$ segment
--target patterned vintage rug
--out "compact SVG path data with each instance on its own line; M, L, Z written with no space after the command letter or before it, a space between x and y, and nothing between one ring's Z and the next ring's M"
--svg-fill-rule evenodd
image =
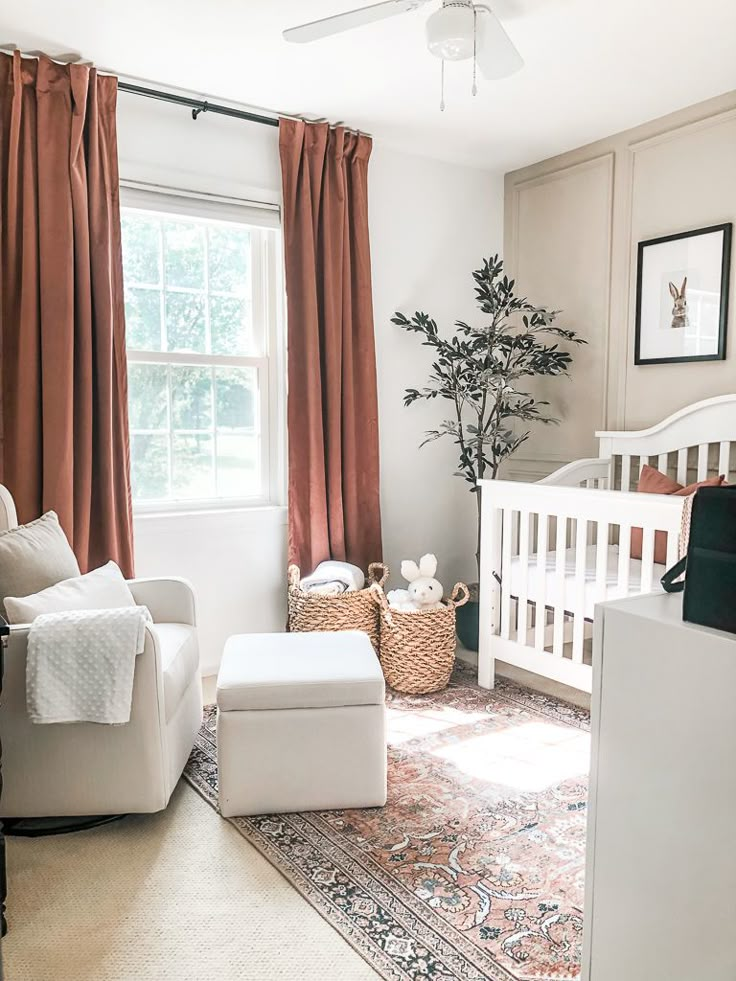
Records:
M468 668L460 667L446 691L425 697L389 694L389 798L386 808L230 819L237 829L267 857L384 978L394 981L555 981L580 977L586 793L589 747L588 712L500 679L493 693L479 688ZM216 808L215 709L210 707L185 773L190 783Z

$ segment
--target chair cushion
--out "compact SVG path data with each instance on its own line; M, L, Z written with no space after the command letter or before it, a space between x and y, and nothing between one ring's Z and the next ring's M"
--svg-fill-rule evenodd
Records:
M367 635L358 631L238 635L229 638L225 646L217 684L217 703L220 711L339 707L382 704L385 696L384 680L378 660Z
M151 626L158 638L161 656L164 685L165 715L167 723L171 720L186 690L199 669L199 654L196 629L190 625L175 623L156 623Z
M4 600L6 596L25 596L36 593L64 580L80 575L80 568L55 512L49 511L41 517L29 523L0 533L0 612L4 612Z
M84 575L65 580L31 595L23 597L4 597L8 620L14 624L32 623L35 618L42 614L57 613L75 610L94 610L111 609L135 606L135 601L121 571L114 561L110 561L105 565Z

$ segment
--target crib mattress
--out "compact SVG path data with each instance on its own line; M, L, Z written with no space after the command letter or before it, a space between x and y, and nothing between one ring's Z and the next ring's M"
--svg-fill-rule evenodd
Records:
M523 581L523 576L527 575L527 599L533 602L540 594L541 576L546 580L545 605L549 607L562 605L567 612L575 612L578 601L575 578L576 562L576 549L570 548L565 551L565 574L560 586L556 574L556 555L554 551L547 553L545 567L542 571L538 568L536 555L529 555L527 574L522 568L522 560L518 557L511 559L510 590L513 597L518 598ZM623 595L617 588L618 576L619 548L616 544L608 547L605 597L598 597L596 593L596 545L591 545L586 550L586 559L584 597L584 617L592 620L595 603L617 598L628 593L638 593L641 588L642 564L640 559L630 559L629 576L629 587ZM654 563L652 592L661 592L660 578L666 570L666 566Z

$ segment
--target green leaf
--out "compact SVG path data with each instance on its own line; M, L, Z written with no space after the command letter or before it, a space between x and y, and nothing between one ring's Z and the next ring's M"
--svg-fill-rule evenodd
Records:
M428 314L417 310L411 317L398 311L390 320L394 325L421 335L420 343L434 351L434 357L425 386L405 390L404 404L440 398L452 406L452 418L441 422L435 430L426 431L422 445L448 436L457 447L459 468L454 472L475 487L477 476L490 468L493 472L531 436L530 425L551 425L559 421L549 410L548 401L536 399L525 387L528 380L538 377L552 378L569 375L574 360L572 350L587 341L575 331L555 323L561 312L536 304L516 292L516 282L504 273L502 258L497 255L484 259L471 275L477 304L484 321L477 325L458 319L449 330L442 330Z

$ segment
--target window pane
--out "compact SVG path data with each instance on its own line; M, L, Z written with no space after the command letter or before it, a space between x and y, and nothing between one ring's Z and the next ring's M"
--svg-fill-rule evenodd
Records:
M208 228L209 276L209 290L236 293L243 296L251 294L250 275L250 253L251 243L249 231L236 225L221 225Z
M260 468L258 439L254 436L238 435L218 431L217 442L217 492L219 497L247 497L257 495L260 489Z
M127 347L133 350L161 351L160 294L158 290L129 288L126 287L124 292L125 298L126 337Z
M160 285L159 253L160 249L160 224L158 219L123 210L121 217L122 240L125 280L131 283Z
M161 500L169 497L168 473L168 436L133 434L131 438L132 489L134 500Z
M172 413L173 427L177 429L209 429L212 425L212 374L211 369L204 367L180 366L171 366Z
M256 428L257 386L257 370L253 368L241 368L215 369L216 385L216 428L244 431L252 431Z
M213 458L213 437L207 434L195 435L175 434L173 438L173 482L172 495L175 499L186 500L211 498L215 496Z
M212 353L218 354L235 355L245 354L252 350L249 305L245 300L227 297L210 296L210 322L212 346Z
M204 288L205 250L204 228L200 224L167 220L163 222L164 234L165 276L167 286Z
M167 351L206 353L205 303L203 294L177 293L166 292L166 315Z
M129 422L131 430L145 430L168 429L167 407L168 400L167 365L131 363L128 370L129 408Z

